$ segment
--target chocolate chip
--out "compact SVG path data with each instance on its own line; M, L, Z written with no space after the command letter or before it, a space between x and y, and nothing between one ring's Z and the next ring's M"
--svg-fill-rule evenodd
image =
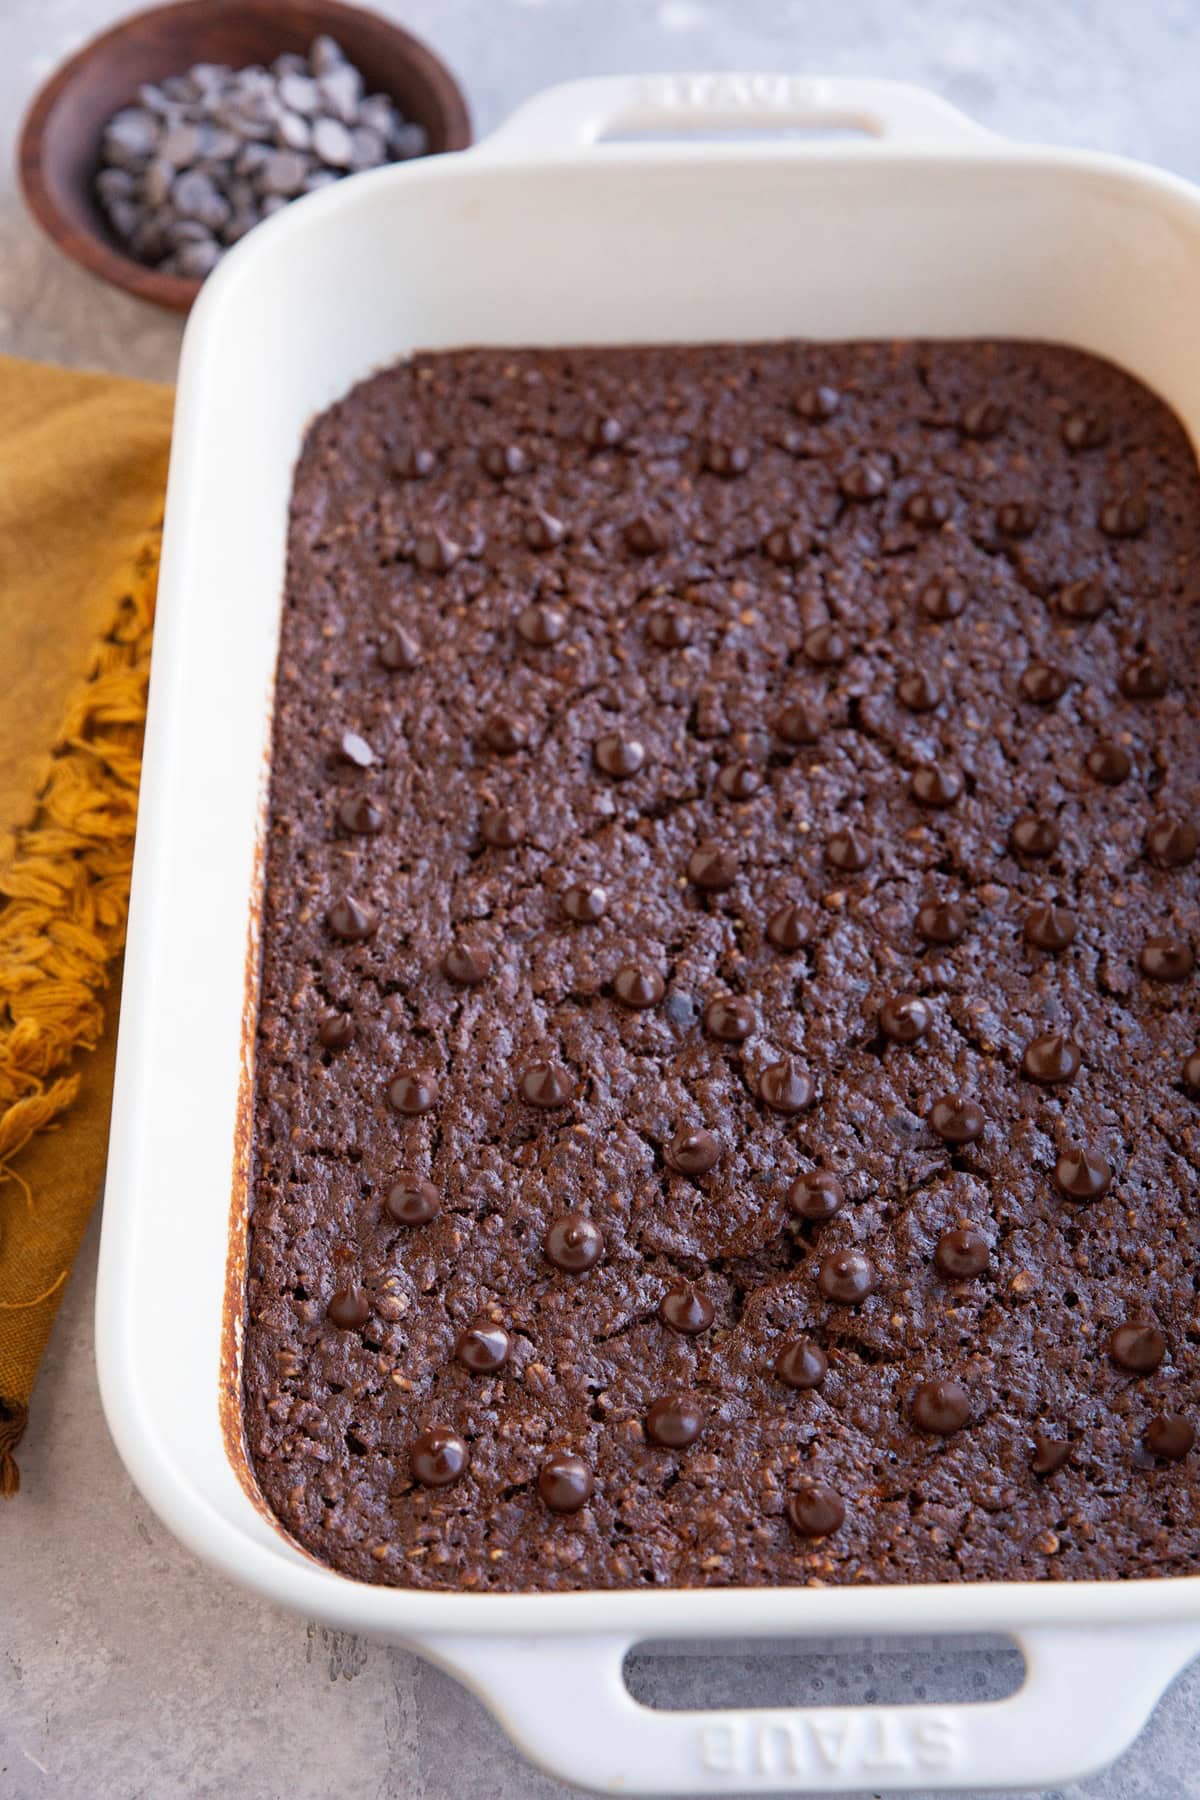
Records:
M537 1485L539 1496L546 1507L553 1512L561 1514L572 1514L582 1509L593 1496L595 1483L592 1470L580 1456L565 1450L557 1450L550 1453L542 1463L538 1474Z
M1040 519L1040 506L1032 499L1014 499L999 505L996 515L996 528L1000 535L1016 539L1023 539L1031 536L1036 529Z
M347 731L342 734L339 743L339 753L341 760L355 767L364 769L373 765L376 760L374 753L367 741L357 733Z
M645 1422L646 1435L654 1444L673 1449L687 1448L698 1438L703 1427L703 1415L696 1402L683 1395L670 1395L656 1400L648 1410Z
M1099 580L1093 577L1086 577L1068 583L1059 590L1055 598L1055 607L1060 617L1071 623L1091 622L1101 616L1109 604L1107 593Z
M664 518L642 513L627 523L623 534L626 548L634 554L645 556L662 553L669 548L672 536L670 527Z
M800 390L794 398L793 405L796 412L802 417L811 421L823 422L832 418L840 403L840 396L837 390L827 385L810 385Z
M1148 979L1163 983L1180 983L1192 974L1195 967L1194 953L1186 941L1165 936L1153 936L1146 941L1139 953L1138 962L1140 970Z
M1195 1443L1195 1432L1191 1424L1182 1416L1161 1414L1151 1419L1146 1429L1143 1440L1145 1447L1152 1455L1170 1461L1180 1460L1191 1451Z
M482 946L457 941L449 946L442 959L442 972L451 981L464 986L477 985L486 979L491 969L491 957L489 951Z
M843 1206L844 1192L841 1182L831 1171L817 1169L799 1175L789 1188L787 1198L790 1210L797 1216L812 1222L823 1222L833 1217Z
M397 627L387 634L380 645L379 658L381 665L390 672L411 672L421 663L421 651L419 641L408 629Z
M665 1160L670 1168L682 1175L697 1177L709 1172L716 1164L721 1153L721 1147L716 1137L703 1128L681 1127L665 1149Z
M367 796L360 795L348 797L340 802L336 811L337 820L342 829L352 834L369 835L378 833L384 826L385 816L381 808Z
M961 583L950 577L944 578L935 576L926 583L918 597L918 609L928 619L935 622L945 622L961 616L967 602L967 593Z
M1188 822L1169 814L1160 814L1151 822L1146 835L1146 850L1151 860L1163 867L1178 867L1190 864L1196 855L1198 841L1196 829Z
M1029 1464L1032 1473L1040 1477L1049 1477L1066 1465L1071 1458L1073 1447L1069 1440L1056 1439L1039 1432L1034 1435L1034 1445Z
M350 895L342 895L332 905L328 914L329 930L337 937L348 942L363 941L372 935L378 925L374 911Z
M827 1483L809 1481L789 1496L786 1505L788 1519L793 1529L801 1536L812 1538L829 1536L843 1525L846 1514L845 1503L840 1494Z
M813 628L806 633L803 642L803 652L807 659L817 666L835 666L844 661L849 653L849 646L845 637L836 624L826 623Z
M1054 1171L1056 1183L1064 1195L1073 1200L1090 1201L1098 1198L1107 1192L1111 1184L1112 1172L1107 1160L1098 1152L1085 1145L1074 1144L1065 1148L1057 1158Z
M516 624L518 632L525 642L534 647L541 648L548 647L560 641L567 629L567 616L562 610L543 602L531 602L519 613Z
M714 440L708 443L705 449L703 461L704 466L709 472L725 478L740 476L748 471L751 461L750 450L743 444Z
M720 1041L732 1043L741 1042L751 1035L756 1025L755 1011L749 1000L735 996L721 996L710 1001L704 1010L704 1024L707 1034Z
M1061 439L1068 449L1076 452L1100 447L1107 442L1110 434L1110 426L1106 415L1096 411L1075 410L1067 414L1061 425Z
M1128 492L1110 497L1101 507L1098 522L1101 531L1110 537L1117 539L1128 539L1141 535L1149 523L1149 511L1144 495Z
M368 1296L359 1288L344 1288L336 1291L330 1299L327 1309L327 1315L331 1323L343 1330L357 1330L366 1324L371 1314L371 1306Z
M523 842L524 832L523 823L515 813L505 808L486 808L480 817L480 833L485 843L490 847L502 849L511 849Z
M849 1248L843 1248L828 1253L820 1259L817 1272L817 1283L823 1295L834 1302L847 1305L858 1304L868 1298L877 1285L878 1277L874 1264L863 1252Z
M519 445L512 443L496 443L485 446L480 455L481 464L487 474L497 481L521 474L527 466L526 455Z
M1081 1056L1077 1045L1062 1032L1049 1032L1038 1036L1029 1043L1022 1056L1022 1070L1026 1076L1042 1085L1056 1085L1073 1081L1081 1065Z
M387 1213L397 1223L412 1227L429 1223L440 1214L442 1202L440 1192L433 1183L411 1172L402 1171L389 1189L384 1202Z
M345 1049L354 1040L356 1029L354 1018L347 1012L329 1012L320 1021L317 1032L318 1041L324 1047L330 1049Z
M463 548L438 527L418 534L414 541L414 559L422 570L429 573L447 573L463 556Z
M1166 1353L1166 1341L1162 1333L1153 1325L1127 1320L1114 1329L1108 1341L1108 1353L1113 1362L1126 1371L1137 1374L1151 1373L1160 1366Z
M984 441L996 437L1004 430L1008 417L1008 410L1004 404L986 397L982 397L971 402L965 407L960 419L960 429L963 435L969 439Z
M739 873L739 863L735 852L713 843L706 842L695 849L689 858L687 866L688 880L705 892L723 892L732 887Z
M584 441L590 448L598 450L615 448L623 442L625 437L625 429L621 421L613 416L596 416L586 423L583 433Z
M944 525L950 517L951 507L946 495L919 489L906 498L903 508L904 516L920 529L937 529Z
M404 1070L397 1073L387 1087L387 1096L389 1103L395 1111L406 1116L420 1116L432 1110L440 1098L438 1084L432 1075L423 1071Z
M600 1261L604 1251L604 1236L600 1229L585 1215L579 1212L568 1212L551 1222L544 1239L545 1254L553 1265L563 1271L576 1274L588 1271Z
M955 901L945 902L931 899L922 903L916 917L916 928L919 936L927 942L945 946L952 946L960 942L967 929L967 920L963 907Z
M775 727L777 735L786 743L796 746L813 744L819 740L824 722L818 710L802 702L794 702L785 707L777 717Z
M646 750L640 739L617 732L610 732L597 739L593 747L593 758L598 769L613 779L624 780L636 775L646 762Z
M839 478L839 490L843 498L854 503L866 503L880 498L886 493L888 486L887 473L876 463L865 461L851 465L843 470Z
M574 1098L575 1084L568 1070L559 1064L551 1062L537 1062L526 1068L520 1076L520 1092L527 1103L543 1109L556 1109L566 1106Z
M802 562L808 553L809 543L807 535L796 526L781 526L773 529L764 537L762 545L763 553L772 561L782 566L793 566Z
M1056 821L1026 813L1014 820L1009 836L1010 847L1019 854L1031 859L1043 860L1052 856L1059 846L1060 834Z
M1087 771L1095 779L1106 785L1115 786L1127 779L1132 769L1132 759L1123 747L1110 741L1098 741L1087 753L1085 763Z
M914 712L922 713L934 710L941 703L942 695L937 683L923 670L914 669L902 673L896 684L896 696L901 705Z
M990 1250L988 1242L982 1231L974 1225L963 1225L947 1231L941 1235L935 1248L934 1261L938 1272L950 1279L960 1280L972 1278L987 1270L990 1258Z
M703 1292L688 1283L670 1289L663 1295L658 1308L658 1316L662 1323L685 1336L697 1335L707 1330L712 1324L715 1314L713 1303Z
M656 1005L662 998L665 991L665 983L658 971L643 965L629 964L619 968L613 979L613 987L616 998L625 1006L631 1009L644 1009Z
M928 1032L933 1022L932 1008L926 1000L913 994L901 994L887 999L880 1009L878 1017L879 1027L888 1038L905 1045L914 1043Z
M691 618L685 609L672 605L664 605L650 613L647 620L647 635L656 647L664 649L682 648L691 642L693 631Z
M567 528L562 520L543 509L538 509L526 522L523 533L525 543L531 549L537 551L547 551L561 543L566 535Z
M815 1085L809 1073L792 1058L786 1057L762 1070L758 1078L757 1091L760 1099L771 1109L785 1115L791 1115L808 1108L815 1096Z
M929 1114L929 1123L932 1129L944 1142L955 1145L965 1145L976 1141L982 1136L985 1125L985 1114L976 1102L961 1096L943 1096L934 1101Z
M488 717L483 729L483 740L488 749L503 755L513 755L528 745L530 733L527 721L509 712L499 711Z
M770 915L766 927L767 938L776 949L789 953L798 950L810 940L812 932L811 922L800 907L789 903L781 906Z
M725 765L718 774L717 785L720 792L726 798L737 801L744 801L754 797L762 789L764 778L761 768L750 762L743 761Z
M1192 1052L1185 1060L1182 1070L1181 1079L1186 1089L1194 1096L1200 1096L1200 1050Z
M1031 945L1052 952L1058 952L1070 946L1075 940L1077 929L1076 922L1072 914L1063 908L1050 904L1043 904L1034 907L1027 913L1023 928L1025 940Z
M404 442L394 449L390 462L390 468L393 475L402 480L426 479L436 467L436 456L432 450L412 442Z
M473 1373L491 1373L503 1366L510 1356L511 1340L504 1327L486 1319L482 1319L460 1332L455 1344L455 1358L464 1367Z
M961 1429L968 1421L970 1414L969 1396L961 1384L952 1380L934 1380L920 1382L912 1395L909 1408L911 1421L918 1430L935 1435L950 1435Z
M599 885L575 884L564 891L561 902L563 911L567 918L576 923L595 923L603 916L607 908L607 891Z
M440 1487L450 1485L463 1474L469 1464L469 1449L464 1439L451 1430L439 1426L427 1431L415 1440L410 1449L410 1466L413 1477L419 1484L429 1487Z
M1041 662L1031 662L1023 669L1019 681L1021 692L1025 699L1039 706L1047 706L1056 702L1066 691L1068 684L1067 676L1057 666Z
M784 1343L774 1361L774 1373L786 1386L799 1391L810 1390L820 1386L828 1371L828 1360L824 1351L818 1346L805 1339L797 1338Z
M873 857L873 847L870 840L862 833L849 828L832 833L825 846L825 857L832 867L843 873L859 873L866 869Z
M910 794L915 803L927 808L940 810L950 807L959 799L963 790L963 778L957 770L950 766L938 764L920 765L913 771L910 782Z
M1122 694L1129 699L1158 699L1166 693L1169 683L1168 670L1159 657L1153 653L1146 653L1138 656L1122 667L1118 676L1118 685Z

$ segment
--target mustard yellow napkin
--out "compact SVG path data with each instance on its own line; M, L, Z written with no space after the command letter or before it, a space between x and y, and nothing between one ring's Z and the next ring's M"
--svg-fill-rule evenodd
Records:
M115 1005L105 1000L124 941L172 398L167 388L0 358L0 1493L14 1494L19 1481L13 1451L25 1428L35 1375L64 1286L103 1175L112 1078Z

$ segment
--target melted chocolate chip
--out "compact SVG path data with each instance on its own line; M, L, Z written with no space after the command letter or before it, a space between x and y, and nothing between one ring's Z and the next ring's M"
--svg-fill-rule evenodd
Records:
M705 892L723 892L732 887L739 873L738 857L734 851L709 842L698 846L689 857L687 871L688 880Z
M1036 529L1040 519L1040 508L1036 501L1027 498L1011 500L1000 505L996 514L996 528L1000 535L1016 539L1023 539L1032 535Z
M789 1495L786 1505L789 1522L798 1535L811 1538L820 1538L830 1535L843 1525L846 1514L845 1503L840 1494L827 1483L809 1481Z
M934 1101L929 1114L929 1123L932 1129L944 1142L955 1145L963 1145L977 1141L982 1136L985 1126L985 1116L979 1104L962 1096L943 1096Z
M815 1097L815 1085L810 1074L789 1056L763 1069L758 1078L757 1091L760 1099L772 1110L785 1115L798 1113L810 1105Z
M1160 1366L1166 1353L1166 1341L1162 1333L1154 1326L1143 1322L1125 1321L1113 1331L1108 1341L1108 1353L1113 1362L1122 1369L1135 1374L1151 1373Z
M1188 822L1168 814L1161 814L1151 822L1146 835L1146 850L1151 860L1163 867L1178 867L1190 864L1196 855L1198 841L1196 829Z
M320 1021L317 1032L318 1041L324 1047L330 1049L345 1049L354 1039L356 1030L354 1018L347 1012L329 1012Z
M720 1143L714 1135L702 1128L682 1127L665 1148L665 1160L670 1168L682 1175L697 1177L709 1172L716 1164L721 1153Z
M912 1395L909 1411L912 1423L918 1430L935 1435L950 1435L964 1427L970 1417L970 1405L968 1393L957 1381L935 1379L921 1382Z
M973 1278L986 1270L990 1259L990 1250L988 1242L982 1231L974 1225L964 1225L946 1231L939 1239L934 1252L934 1262L939 1273L950 1279L960 1280Z
M805 533L795 526L780 526L770 531L763 540L762 548L765 555L772 561L782 566L793 566L799 564L808 553L809 541Z
M908 496L904 503L903 512L907 520L921 529L938 529L946 523L950 516L951 509L949 501L944 494L919 489Z
M828 1371L828 1360L824 1350L804 1338L796 1338L784 1344L773 1362L774 1373L786 1386L799 1391L810 1390L820 1386Z
M386 1195L384 1204L387 1212L395 1222L408 1226L419 1226L431 1222L441 1211L441 1195L433 1183L411 1172L404 1171L399 1174Z
M464 1329L457 1338L454 1352L456 1360L472 1373L482 1374L491 1373L503 1366L510 1356L511 1342L508 1332L503 1327L485 1318Z
M719 1041L733 1043L741 1042L751 1035L756 1025L755 1011L749 1000L742 997L732 996L721 996L710 1001L704 1011L704 1025L707 1033Z
M748 471L751 463L750 450L743 444L712 440L706 446L703 461L705 469L709 472L725 478L740 476Z
M463 556L463 548L438 527L418 534L414 542L414 559L422 570L429 573L447 573Z
M945 622L961 616L967 602L967 593L961 583L950 577L935 577L926 582L918 597L918 609L928 619L935 622Z
M521 474L527 466L526 455L519 445L512 443L496 443L485 446L480 455L481 464L487 474L497 481Z
M1056 821L1026 813L1014 820L1009 836L1010 845L1015 852L1028 858L1041 860L1051 857L1058 848L1060 841L1060 832Z
M685 1284L670 1289L663 1295L658 1308L658 1317L663 1324L683 1335L697 1335L707 1330L713 1322L715 1310L710 1298L691 1284Z
M1132 769L1132 760L1127 750L1114 742L1101 740L1087 752L1085 763L1088 773L1095 779L1106 785L1115 786L1127 779Z
M674 605L664 605L654 610L647 618L647 636L657 648L668 649L682 648L691 642L693 634L692 619L685 609Z
M1115 539L1128 539L1141 535L1147 527L1149 520L1149 510L1144 496L1138 493L1125 493L1110 497L1101 507L1098 519L1099 527L1104 534Z
M1041 706L1053 705L1066 691L1069 680L1061 669L1054 665L1037 661L1029 663L1023 670L1019 680L1021 692L1024 698L1034 704Z
M790 1210L797 1216L811 1222L823 1222L834 1216L843 1206L844 1192L841 1182L831 1171L816 1169L800 1175L789 1187L787 1198Z
M1107 1192L1111 1184L1112 1172L1107 1160L1098 1152L1085 1145L1074 1144L1065 1148L1057 1158L1054 1171L1056 1183L1063 1194L1072 1200L1087 1201L1095 1200Z
M833 833L826 843L825 850L826 859L832 867L843 873L859 873L866 869L873 857L873 847L871 841L862 833L848 827Z
M566 889L562 896L562 909L567 918L576 923L595 923L605 915L608 902L607 892L602 886L591 884L574 884Z
M1068 1463L1072 1454L1072 1445L1069 1440L1057 1439L1039 1432L1034 1435L1034 1445L1029 1464L1032 1473L1040 1477L1048 1477L1054 1474Z
M440 1097L438 1085L433 1075L423 1071L404 1070L397 1073L387 1087L388 1102L395 1111L405 1116L419 1116L429 1112L436 1106Z
M1072 914L1063 908L1048 903L1032 907L1026 916L1023 927L1025 940L1032 946L1051 952L1058 952L1070 946L1075 940L1077 929L1076 922Z
M956 803L963 791L963 777L954 767L937 764L925 764L919 766L913 771L910 782L910 794L915 803L930 809L945 809Z
M1075 410L1065 416L1061 428L1062 443L1070 450L1076 452L1100 447L1108 441L1110 426L1106 415L1096 411Z
M744 801L754 797L762 789L764 778L762 770L754 763L743 761L725 765L720 771L717 781L718 790L726 798L736 801Z
M670 527L665 519L647 514L641 514L628 522L624 529L624 541L627 549L636 555L647 556L664 552L670 546L672 535Z
M1070 623L1083 623L1093 621L1102 615L1109 603L1107 593L1099 580L1093 577L1086 577L1068 583L1058 591L1055 601L1056 610L1059 616Z
M566 1272L576 1274L588 1271L600 1261L604 1250L603 1232L581 1212L569 1212L552 1221L546 1233L543 1245L547 1259L556 1267Z
M480 831L485 844L491 847L502 849L512 849L522 842L524 835L524 824L511 810L504 808L487 808L482 814L480 820Z
M432 473L436 465L436 456L432 450L409 441L395 446L390 461L391 474L401 480L411 480L424 479Z
M767 938L776 949L789 953L798 950L810 940L812 928L810 919L798 906L789 903L781 906L770 915L766 927Z
M525 523L523 534L525 544L531 549L539 552L553 549L564 540L567 530L565 523L559 518L543 509L537 509Z
M421 649L419 641L411 632L402 627L396 627L387 634L381 642L378 655L381 665L390 672L410 672L420 665L421 659Z
M803 651L806 658L816 666L835 666L844 661L849 653L848 641L836 624L826 623L813 628L806 633L803 642Z
M879 1027L886 1036L895 1042L907 1045L915 1042L927 1033L933 1022L933 1011L926 999L910 994L901 994L887 999L880 1009L878 1017Z
M1118 676L1118 685L1122 694L1129 699L1157 699L1165 694L1169 685L1168 669L1156 654L1148 652L1136 657L1122 667Z
M364 905L351 895L342 895L332 905L328 914L328 926L333 935L347 942L363 941L372 935L377 925L376 916L372 909Z
M527 722L515 714L499 711L490 716L484 725L483 738L487 747L498 754L511 755L526 747L529 741L529 727Z
M658 971L644 965L628 964L618 970L613 979L614 994L620 1003L629 1009L644 1009L656 1005L662 998L665 991L665 983Z
M593 1495L595 1483L592 1471L583 1458L567 1450L555 1450L546 1457L539 1470L537 1484L539 1497L548 1509L558 1514L572 1514L582 1509Z
M593 758L598 770L616 780L628 779L640 771L646 760L646 750L639 738L611 731L597 739L593 747Z
M535 601L524 607L518 616L516 623L518 633L526 643L535 648L549 647L561 640L567 629L567 616L561 609L544 602Z
M598 415L589 420L585 426L582 434L585 441L590 448L598 450L615 448L623 442L626 434L623 422L614 416Z
M551 1062L537 1062L525 1069L521 1075L519 1084L522 1097L530 1104L543 1109L555 1109L568 1105L574 1096L575 1084L568 1070L559 1064Z
M923 670L913 669L902 673L896 684L896 696L901 705L914 712L922 713L934 710L941 703L942 695L937 683Z
M1165 936L1153 936L1146 941L1139 953L1138 962L1140 970L1148 979L1162 983L1178 983L1187 979L1195 969L1195 957L1190 945L1186 941Z
M361 769L372 766L376 760L375 754L367 741L361 735L347 730L340 737L338 748L340 759L346 763Z
M344 1288L336 1291L330 1299L327 1309L327 1315L331 1323L341 1330L357 1330L366 1324L371 1314L371 1306L368 1296L359 1288Z
M825 1297L839 1304L850 1305L858 1304L868 1298L877 1285L878 1277L874 1264L863 1252L849 1248L843 1248L828 1253L819 1260L816 1283Z
M1008 417L1008 410L1004 404L986 397L982 397L969 403L964 409L960 419L960 430L965 438L983 441L996 437L1004 430Z
M1170 1461L1180 1460L1191 1451L1195 1443L1195 1430L1183 1416L1160 1414L1151 1419L1145 1432L1143 1441L1146 1449L1154 1456Z
M1057 1085L1073 1081L1081 1065L1081 1056L1077 1045L1062 1032L1049 1032L1034 1038L1027 1046L1022 1057L1022 1070L1027 1077L1043 1085Z
M823 720L817 709L802 702L794 702L785 707L776 718L775 731L783 742L793 746L810 745L818 741L823 727Z
M466 1441L454 1431L441 1427L434 1427L417 1438L410 1448L410 1466L413 1477L419 1484L429 1487L440 1487L450 1485L463 1474L469 1464L469 1450Z
M648 1410L645 1422L646 1434L650 1441L662 1447L680 1449L688 1447L698 1438L703 1427L703 1415L696 1402L683 1395L670 1395L656 1400Z
M793 400L794 410L802 417L810 421L824 422L832 418L840 403L840 396L837 390L827 385L810 385L800 390Z
M839 491L844 499L856 503L867 503L883 497L888 487L887 472L876 462L862 461L845 468L839 478Z
M448 947L442 959L442 972L450 980L460 985L468 986L482 983L491 971L491 955L485 947L457 941Z
M945 902L931 899L922 903L916 918L916 928L919 936L927 942L945 946L952 946L960 942L966 931L967 919L962 906L956 902Z

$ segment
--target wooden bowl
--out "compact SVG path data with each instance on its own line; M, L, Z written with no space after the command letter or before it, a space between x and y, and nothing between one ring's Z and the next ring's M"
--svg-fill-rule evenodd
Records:
M139 85L179 74L201 60L238 67L269 62L285 51L306 52L317 34L331 34L364 76L367 90L390 95L406 117L424 126L432 153L460 149L471 143L470 117L460 86L444 63L419 39L375 14L332 0L188 0L134 14L88 44L51 77L31 103L22 128L19 149L20 180L30 210L61 250L90 272L150 302L184 312L191 307L201 282L158 271L135 260L115 236L93 192L103 128L115 111L135 101Z

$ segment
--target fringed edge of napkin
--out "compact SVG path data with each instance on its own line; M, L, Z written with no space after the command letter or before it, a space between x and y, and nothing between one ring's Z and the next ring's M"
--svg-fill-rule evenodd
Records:
M0 874L0 1179L22 1182L11 1163L32 1136L55 1122L78 1094L80 1074L57 1074L77 1053L95 1048L104 1027L103 993L125 940L161 532L160 524L151 529L111 584L107 627L93 649L87 674L75 692L49 755L32 823L15 834L15 850ZM29 1416L25 1400L0 1394L0 1496L16 1493L20 1480L13 1454ZM67 1279L65 1267L50 1288L24 1301L0 1303L7 1312L36 1307ZM26 1191L26 1205L52 1204L51 1199Z

